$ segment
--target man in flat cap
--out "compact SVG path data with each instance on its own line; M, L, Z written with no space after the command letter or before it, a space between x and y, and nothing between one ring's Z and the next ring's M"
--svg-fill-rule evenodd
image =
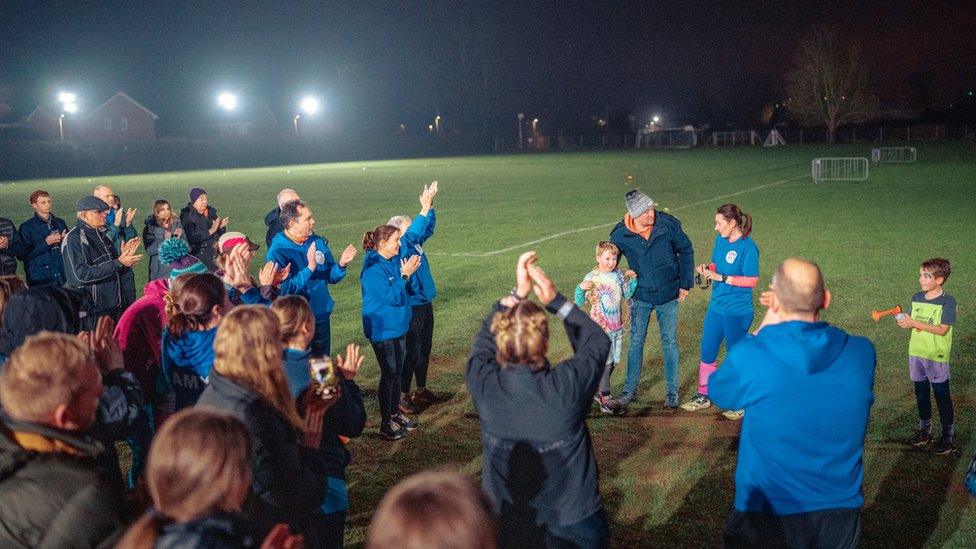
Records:
M100 316L109 316L117 320L122 311L121 278L143 256L136 253L140 239L134 238L122 243L118 252L106 232L106 219L111 208L106 202L95 196L84 196L76 202L77 219L76 226L70 230L62 243L62 255L67 286L82 290L86 297L81 324L83 330L93 330Z

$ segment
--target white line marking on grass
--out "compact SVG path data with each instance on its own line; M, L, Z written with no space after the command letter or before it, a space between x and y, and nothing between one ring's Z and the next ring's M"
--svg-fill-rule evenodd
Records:
M439 256L468 257L488 257L532 246L550 240L573 234L615 226L619 221L612 222L560 232L527 242L507 247L502 249L485 252L428 253ZM669 209L668 211L672 212L694 207L721 199L729 198L784 184L788 182L809 177L809 173L765 184L728 194L713 197L697 202Z

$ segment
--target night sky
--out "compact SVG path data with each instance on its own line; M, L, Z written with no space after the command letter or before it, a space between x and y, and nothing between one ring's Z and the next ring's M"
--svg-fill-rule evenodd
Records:
M421 1L296 3L286 2L51 2L0 0L0 98L22 115L38 104L51 103L60 88L76 92L82 111L90 110L121 89L158 114L163 128L192 124L212 114L217 91L234 90L246 104L264 100L278 116L288 116L301 95L312 92L325 98L330 116L377 126L406 122L415 125L439 112L456 120L506 119L520 110L548 121L564 121L630 109L640 120L653 111L671 120L701 118L750 120L758 117L757 104L780 96L798 39L815 24L830 22L860 39L883 106L925 107L946 103L976 85L976 1L714 2L517 2Z

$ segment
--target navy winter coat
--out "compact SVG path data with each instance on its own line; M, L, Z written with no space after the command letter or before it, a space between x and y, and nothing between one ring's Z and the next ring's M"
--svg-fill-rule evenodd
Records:
M619 222L610 233L610 240L620 248L622 254L627 260L628 266L638 274L637 288L633 296L636 300L658 305L677 299L679 289L690 289L693 283L694 273L694 255L692 243L684 232L678 219L666 213L656 211L655 223L649 239L630 231L623 221Z
M30 286L35 286L49 284L62 285L66 282L65 277L60 243L51 245L46 242L46 238L54 231L60 232L69 230L65 221L51 214L48 220L45 220L36 214L22 223L19 229L21 239L27 248L25 260L25 269L27 281Z

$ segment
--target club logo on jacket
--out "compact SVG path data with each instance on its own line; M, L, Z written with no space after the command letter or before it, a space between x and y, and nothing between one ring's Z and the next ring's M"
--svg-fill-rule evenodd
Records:
M725 259L728 264L733 264L735 260L737 257L737 253L735 250L731 250L726 254Z
M321 250L316 250L315 255L315 260L318 265L324 265L325 261L325 257L324 252L320 251Z

